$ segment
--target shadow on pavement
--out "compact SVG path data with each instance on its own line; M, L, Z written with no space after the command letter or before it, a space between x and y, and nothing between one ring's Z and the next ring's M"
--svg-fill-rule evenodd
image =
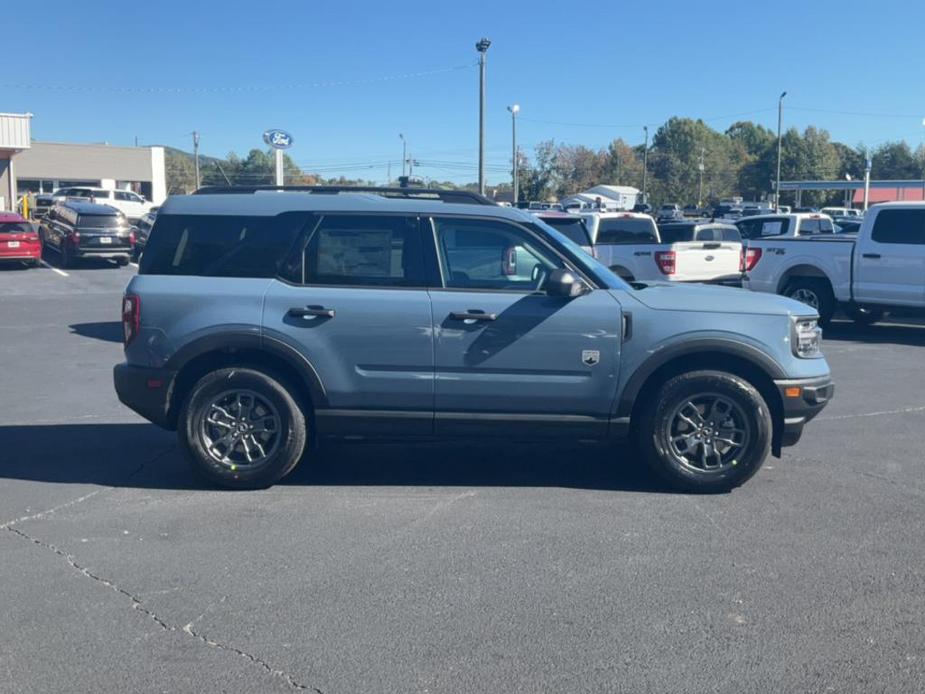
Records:
M105 322L94 322L73 324L69 326L71 332L81 336L109 342L114 342L121 343L123 339L122 326L120 322L116 321L107 321Z
M448 443L326 443L311 451L282 485L379 486L457 486L554 487L619 491L668 492L626 449L600 444L519 444L499 440L490 444ZM3 454L0 458L0 478L67 484L93 484L118 487L175 490L206 488L191 474L186 460L177 448L175 435L148 424L105 424L26 425L0 427Z
M878 323L871 326L858 326L852 322L834 321L823 330L823 340L853 342L871 344L893 344L915 346L925 346L925 325L909 323L901 324L890 322L883 324Z

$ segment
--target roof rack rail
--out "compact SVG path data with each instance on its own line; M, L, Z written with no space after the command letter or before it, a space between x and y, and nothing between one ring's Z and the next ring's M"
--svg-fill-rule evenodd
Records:
M204 186L194 191L193 195L212 194L243 194L267 191L290 191L316 194L367 193L379 195L386 198L428 200L437 200L448 203L487 205L495 206L498 204L486 197L477 193L461 190L451 190L428 188L324 185L320 186L296 185L258 185L254 186Z

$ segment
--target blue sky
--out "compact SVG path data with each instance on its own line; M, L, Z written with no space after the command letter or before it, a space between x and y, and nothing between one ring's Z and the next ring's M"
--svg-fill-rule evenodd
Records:
M155 3L59 2L45 2L29 23L40 31L6 31L0 111L32 111L34 138L57 141L162 144L190 149L190 131L201 131L203 153L220 156L261 146L261 132L270 127L284 127L294 135L293 158L306 169L384 181L389 160L395 176L401 157L400 131L405 134L423 175L462 182L476 179L478 76L474 43L483 35L493 40L488 56L488 180L505 180L510 153L510 117L504 106L517 102L522 107L517 137L527 150L544 139L599 147L618 136L634 144L642 141L642 123L653 129L671 115L700 117L719 130L742 118L776 127L776 97L788 90L785 126L819 125L850 145L906 138L914 147L925 140L925 52L920 48L925 4L911 0L868 3L782 0L776 3L728 2L553 3L549 2L265 2L162 1Z

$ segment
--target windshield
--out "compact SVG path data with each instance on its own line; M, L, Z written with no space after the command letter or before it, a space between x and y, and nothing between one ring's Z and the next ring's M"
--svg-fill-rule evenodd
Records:
M23 222L0 222L0 234L19 234L32 233L33 230L30 224Z
M534 224L542 234L546 235L553 244L566 252L570 260L581 269L591 276L603 287L611 289L621 289L628 290L632 288L608 268L584 251L581 247L566 236L540 219L536 219Z
M114 228L122 225L121 217L114 215L106 215L80 214L78 224L80 227L101 228Z
M591 245L590 238L587 229L584 224L583 220L571 218L541 217L541 221L556 229L561 233L580 246L587 246Z

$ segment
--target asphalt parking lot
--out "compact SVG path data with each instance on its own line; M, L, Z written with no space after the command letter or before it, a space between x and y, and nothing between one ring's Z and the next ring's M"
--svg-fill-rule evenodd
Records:
M781 461L773 459L744 487L724 496L670 494L638 469L630 451L593 446L337 444L315 453L284 483L260 493L204 490L191 477L171 435L148 424L117 403L110 370L121 357L119 298L134 268L87 264L62 274L52 269L0 269L0 560L0 691L281 692L301 689L323 692L707 692L912 692L925 690L925 461L924 326L887 324L861 330L842 322L827 330L825 348L837 382L836 399Z

